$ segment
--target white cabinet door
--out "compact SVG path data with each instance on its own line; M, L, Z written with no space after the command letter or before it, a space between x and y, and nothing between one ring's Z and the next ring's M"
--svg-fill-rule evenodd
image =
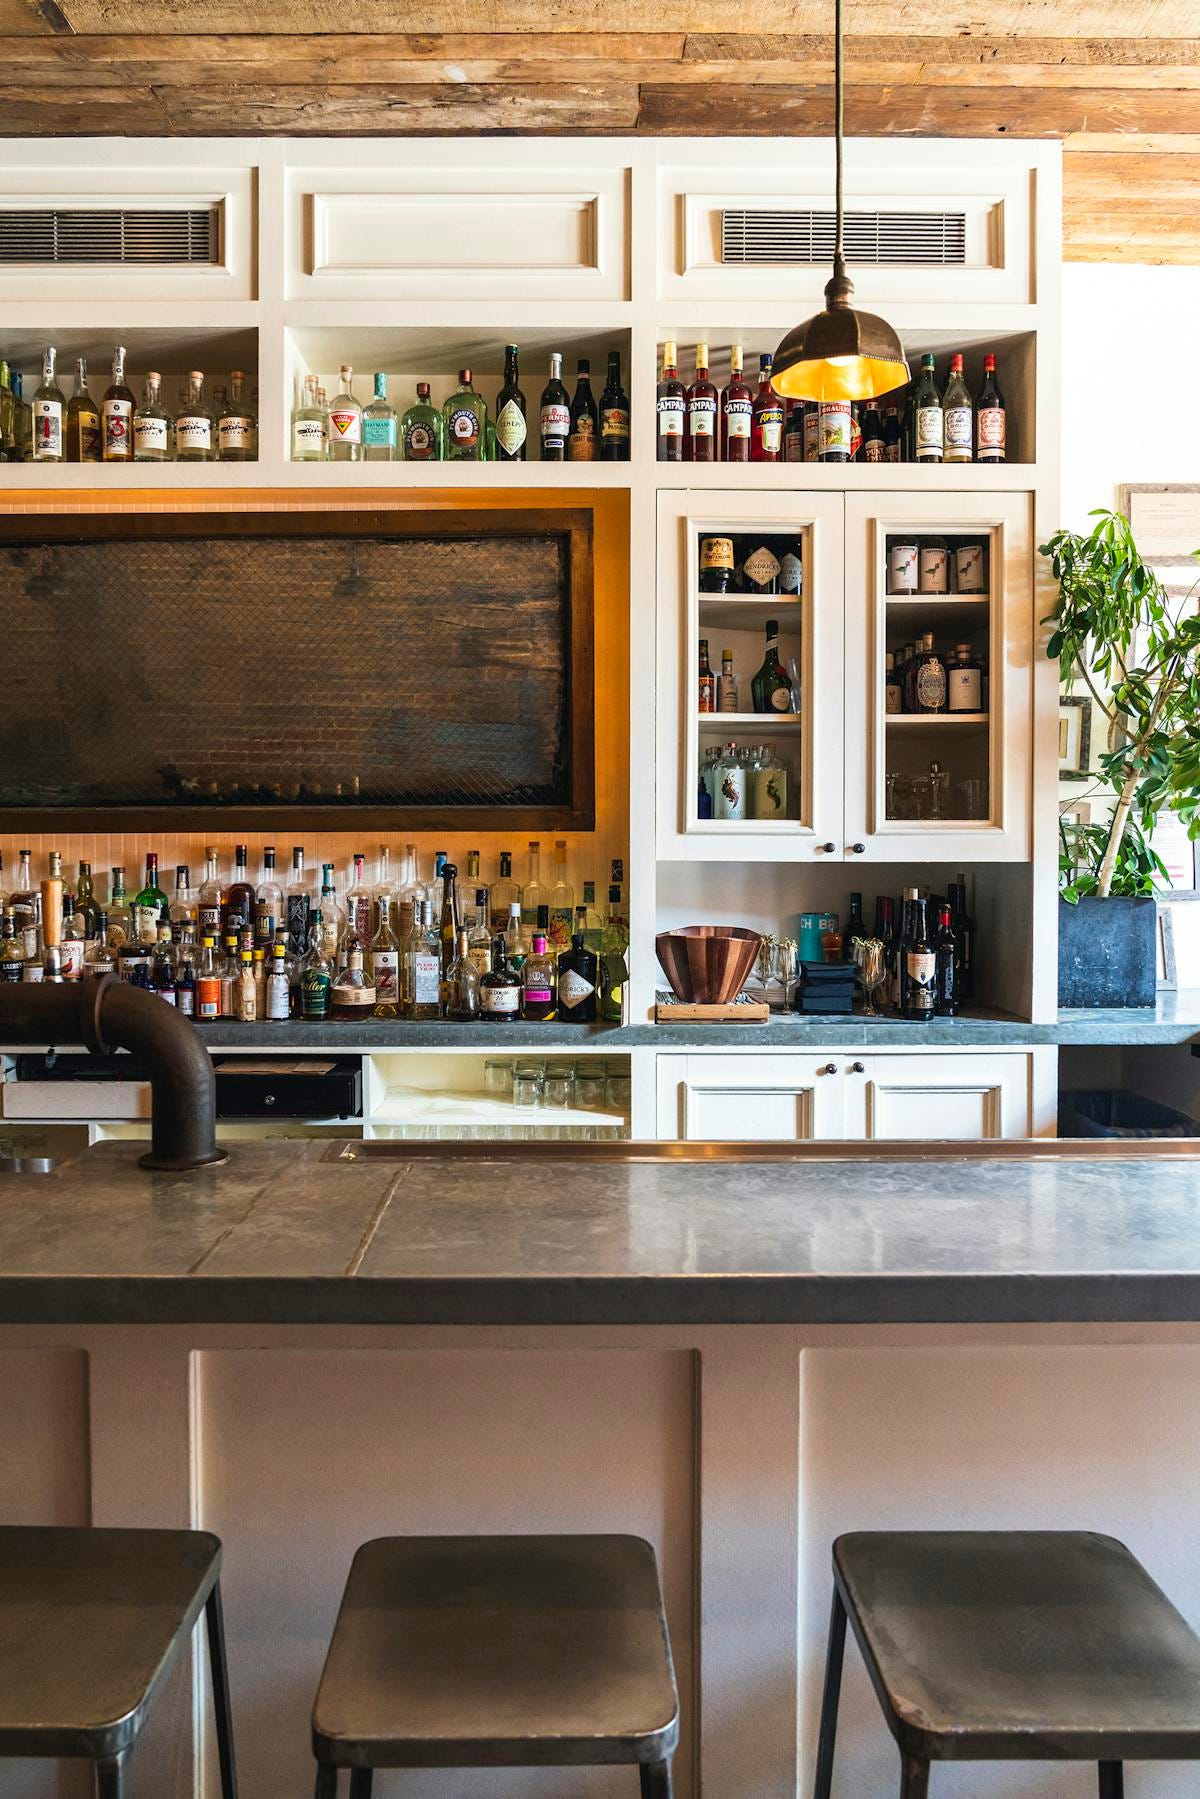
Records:
M1030 853L1030 796L1032 761L1031 670L1034 630L1031 500L1029 493L922 493L916 490L884 495L847 495L846 557L845 840L848 855L876 861L1026 861ZM980 712L887 714L885 703L885 657L930 631L937 649L952 656L958 643L967 643L982 664ZM897 593L898 575L889 576L889 552L907 543L937 559L938 546L951 569L961 548L968 591Z
M856 1140L898 1140L973 1141L1024 1137L1032 1133L1032 1058L1027 1052L925 1052L839 1056L838 1063L844 1071L846 1136Z
M657 1133L659 1140L755 1142L816 1140L843 1137L843 1095L842 1056L798 1051L790 1054L659 1056L657 1060Z
M838 493L681 490L660 494L658 522L657 696L657 839L660 858L671 860L827 860L842 857L842 796L844 579L844 500ZM744 750L770 743L785 772L785 786L774 790L779 814L755 817L748 801L743 818L701 818L698 800L699 772L706 751L732 741ZM803 569L803 591L759 597L740 592L700 594L699 549L701 538L732 537L738 555L799 559ZM798 670L798 711L754 713L751 680L763 660L769 620L780 626L779 654ZM739 691L737 713L699 713L699 639L707 639L711 664L719 673L723 649L732 650ZM764 785L759 811L766 812L772 802Z

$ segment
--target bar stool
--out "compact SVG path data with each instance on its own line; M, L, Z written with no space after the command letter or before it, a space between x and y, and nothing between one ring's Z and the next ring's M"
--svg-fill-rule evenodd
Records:
M1200 1641L1129 1550L1113 1538L1084 1532L854 1533L837 1539L833 1549L834 1590L814 1791L815 1799L830 1797L847 1614L902 1761L901 1799L926 1799L932 1761L1097 1761L1100 1799L1122 1799L1125 1760L1200 1760Z
M679 1731L677 1693L654 1552L647 1542L628 1536L387 1537L365 1543L354 1557L315 1702L312 1725L317 1799L335 1799L339 1768L351 1768L350 1799L369 1799L375 1768L638 1765L643 1799L671 1799L671 1762Z
M151 1702L202 1612L206 1617L223 1799L237 1799L219 1578L222 1549L215 1535L191 1531L2 1526L0 1530L0 1757L89 1758L95 1762L97 1799L124 1799L129 1753L144 1724Z

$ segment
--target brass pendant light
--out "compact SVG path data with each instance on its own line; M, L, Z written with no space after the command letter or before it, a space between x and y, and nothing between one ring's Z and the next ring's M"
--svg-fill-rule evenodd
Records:
M864 399L888 393L908 383L910 372L899 337L885 319L850 307L853 287L845 272L843 229L843 45L842 0L835 0L835 102L836 224L833 275L825 289L825 309L788 333L775 352L772 380L775 390L784 397L821 401Z

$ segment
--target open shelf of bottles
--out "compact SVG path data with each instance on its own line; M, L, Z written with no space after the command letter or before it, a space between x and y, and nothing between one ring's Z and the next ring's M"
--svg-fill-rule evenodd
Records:
M988 820L990 812L990 756L989 667L992 614L991 588L993 549L989 532L969 531L945 535L931 531L909 533L892 530L885 536L883 645L884 786L883 815L888 822L922 822L934 826Z

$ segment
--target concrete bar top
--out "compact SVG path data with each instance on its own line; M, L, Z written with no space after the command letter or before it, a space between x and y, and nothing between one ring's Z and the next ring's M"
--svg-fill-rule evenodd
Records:
M104 1143L46 1176L0 1176L0 1323L560 1324L1116 1322L1200 1321L1200 1158L1181 1145L1142 1158L1136 1150L1088 1154L1081 1147L996 1145L980 1152L919 1145L890 1161L822 1145L781 1156L720 1146L680 1146L680 1155L612 1146L624 1159L590 1161L550 1149L526 1160L483 1153L411 1155L396 1160L338 1159L339 1146L304 1141L235 1145L226 1166L189 1175L148 1174L136 1167L140 1144Z

